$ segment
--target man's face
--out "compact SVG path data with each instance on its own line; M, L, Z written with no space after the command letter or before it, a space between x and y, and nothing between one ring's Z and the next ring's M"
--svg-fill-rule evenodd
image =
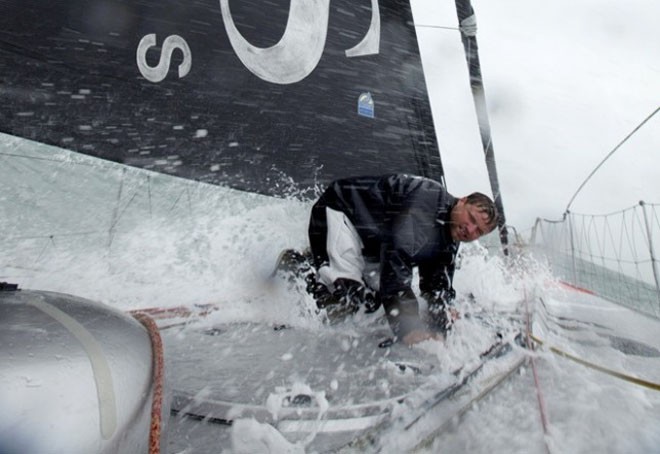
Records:
M467 242L474 241L485 234L489 233L491 229L487 221L487 214L480 211L477 207L466 202L466 198L460 198L450 213L450 230L452 239L456 241Z

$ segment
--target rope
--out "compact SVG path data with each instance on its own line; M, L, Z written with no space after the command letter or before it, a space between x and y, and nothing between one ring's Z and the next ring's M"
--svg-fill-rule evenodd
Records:
M549 433L548 425L549 426L544 398L541 389L534 357L530 355L530 361L532 368L539 409L543 430L546 437ZM527 335L527 345L531 350L532 344L530 340L531 336L531 329L530 312L528 306L528 298L525 290L524 302L526 315ZM547 453L550 454L550 449L547 441L544 437L544 443Z
M555 347L549 346L547 348L554 353L558 355L578 363L584 366L623 380L651 389L656 391L660 391L660 384L652 382L631 376L594 364L572 355ZM532 334L528 332L528 336L533 340L540 345L544 345L543 341Z
M153 366L153 390L150 431L149 436L149 454L158 454L162 451L160 445L162 422L163 389L164 370L163 346L157 325L149 316L142 312L138 311L130 311L131 315L143 325L147 330L152 344Z

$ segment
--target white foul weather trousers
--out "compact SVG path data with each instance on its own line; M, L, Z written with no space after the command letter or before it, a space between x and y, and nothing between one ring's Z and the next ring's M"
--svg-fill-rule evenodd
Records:
M334 281L339 278L347 278L365 284L374 290L378 289L378 263L365 262L362 252L363 244L356 229L344 213L326 207L327 229L327 241L326 248L329 260L329 264L318 269L317 281L325 285L332 290Z

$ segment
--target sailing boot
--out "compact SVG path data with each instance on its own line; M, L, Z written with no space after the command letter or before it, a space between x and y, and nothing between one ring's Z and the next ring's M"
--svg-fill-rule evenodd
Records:
M379 299L377 293L362 283L350 279L340 278L335 281L335 294L340 297L340 301L345 301L345 304L355 307L364 306L366 313L371 313L376 311L380 306L380 297Z
M361 306L365 306L365 312L369 313L374 312L380 307L379 300L374 292L362 283L351 279L344 278L340 278L334 281L334 290L332 294L337 303L333 306L327 307L327 313L331 323L336 323L345 319L349 316L357 312Z
M306 251L302 253L293 249L285 249L280 254L276 262L276 265L271 275L272 278L279 273L283 274L292 280L298 277L302 277L311 270L311 255Z
M335 287L332 293L327 286L317 281L315 273L309 273L306 278L307 284L307 292L312 295L316 302L317 308L321 310L325 310L329 323L334 324L340 322L355 311L351 305L347 303L346 292L346 288L340 285Z

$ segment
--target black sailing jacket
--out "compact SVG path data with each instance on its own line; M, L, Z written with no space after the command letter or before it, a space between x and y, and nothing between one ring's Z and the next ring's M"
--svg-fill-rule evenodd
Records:
M324 233L326 207L345 213L355 227L364 244L363 253L366 259L380 261L380 296L395 333L404 335L411 330L422 328L417 313L417 302L411 289L413 267L418 266L420 291L430 302L444 304L447 295L453 296L452 281L454 270L454 262L459 243L451 238L449 226L450 212L457 201L439 182L424 177L396 174L392 175L356 177L338 180L331 184L314 206L310 223L310 240L317 267L327 259Z

